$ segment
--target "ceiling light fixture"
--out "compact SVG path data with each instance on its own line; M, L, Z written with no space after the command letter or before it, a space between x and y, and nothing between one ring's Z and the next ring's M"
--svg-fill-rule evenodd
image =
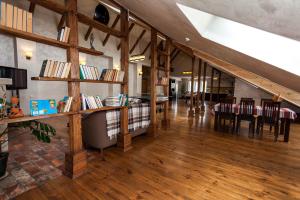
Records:
M185 40L187 42L191 41L190 40L190 38L186 37Z
M145 55L134 55L130 57L129 60L131 62L136 62L145 60Z

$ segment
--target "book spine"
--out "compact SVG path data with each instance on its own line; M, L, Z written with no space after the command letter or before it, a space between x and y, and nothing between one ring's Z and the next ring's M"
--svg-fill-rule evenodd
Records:
M23 26L22 28L23 18L23 14L22 9L18 9L20 8L16 9L18 10L17 17L17 28L18 30L22 30Z
M27 12L27 32L32 33L33 31L33 19L32 14L33 13Z
M27 11L23 10L23 14L22 19L23 20L22 23L22 31L26 32L27 30Z
M14 5L13 12L13 28L16 29L17 29L17 25L18 15L18 8L15 6Z
M44 77L44 74L46 70L46 65L47 67L48 60L44 60L40 71L39 77Z
M1 1L0 4L1 2L1 15L0 13L1 21L1 25L4 26L5 26L6 22L6 3Z
M12 5L7 3L6 6L6 26L12 28L13 26L13 7Z

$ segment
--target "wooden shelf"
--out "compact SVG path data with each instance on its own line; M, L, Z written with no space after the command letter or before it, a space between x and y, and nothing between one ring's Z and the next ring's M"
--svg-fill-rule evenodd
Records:
M166 52L159 49L157 50L158 54L165 56L169 56L170 55Z
M37 34L21 31L11 28L3 26L0 26L0 32L7 35L11 35L16 37L24 39L41 43L66 49L67 48L71 46L67 43L58 41L54 39L48 38Z
M114 81L110 81L98 80L89 80L87 79L83 80L79 79L75 79L72 81L83 82L96 83L100 83L115 84L125 84L125 82Z
M86 79L85 80L79 79L63 78L59 78L43 77L31 77L31 80L40 81L58 81L75 82L84 82L95 83L99 83L116 84L125 84L125 82L113 81L96 80L92 80Z
M28 121L32 120L36 120L50 118L65 116L76 114L76 112L68 112L64 113L61 113L45 115L35 116L26 116L18 118L11 119L7 118L6 118L2 120L0 120L0 125L6 124L9 123L14 123Z
M118 110L124 108L124 106L106 106L96 109L94 109L82 110L78 112L82 114L86 113L90 113L104 111L114 110Z
M104 54L103 52L87 48L83 47L78 47L78 51L82 53L84 53L96 56L100 56Z

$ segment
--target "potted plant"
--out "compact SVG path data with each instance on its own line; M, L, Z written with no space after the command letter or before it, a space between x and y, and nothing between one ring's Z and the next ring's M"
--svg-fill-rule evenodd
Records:
M29 128L32 134L40 141L46 143L50 143L51 141L51 137L55 136L56 135L56 131L51 125L36 120L32 120L30 121L15 123L14 125L15 127L24 128ZM0 134L0 179L5 176L6 176L7 163L9 154L8 152L2 152L1 148L3 144L4 144L8 141L8 137L5 137L8 132L8 128L7 128L1 133Z

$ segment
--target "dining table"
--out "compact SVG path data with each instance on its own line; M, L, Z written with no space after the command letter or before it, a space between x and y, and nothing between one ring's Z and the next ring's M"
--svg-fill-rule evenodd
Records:
M297 118L297 113L292 110L288 108L280 108L280 134L284 134L284 142L288 142L289 141L290 127L291 123ZM217 130L217 124L219 116L220 103L216 104L215 104L213 109L212 110L213 115L214 113L215 118L214 125L214 129ZM254 106L254 114L252 114L256 117L261 117L263 113L263 110L262 106ZM240 106L239 104L232 104L232 113L234 113L237 115L239 114Z

